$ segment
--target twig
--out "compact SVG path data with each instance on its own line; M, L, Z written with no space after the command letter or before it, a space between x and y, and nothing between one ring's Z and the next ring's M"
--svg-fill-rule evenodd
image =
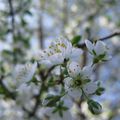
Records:
M10 14L12 18L11 21L12 28L11 31L14 37L15 24L14 11L13 7L12 0L8 0L9 5L10 9Z
M44 86L44 82L41 86L40 91L39 89L39 94L35 96L36 101L32 111L33 112L29 113L29 117L31 117L35 116L36 113L40 104L41 104L41 99L40 98L43 92Z
M56 66L54 66L50 68L45 75L40 71L40 75L42 78L42 82L40 90L39 88L39 93L34 97L36 101L34 106L32 112L29 112L29 118L35 116L36 113L38 109L39 105L41 105L41 98L42 94L46 87L45 85L45 81L51 72Z
M102 38L97 39L103 41L105 40L113 37L118 36L120 35L120 32L116 32L114 33Z
M120 32L118 31L119 32L115 32L111 34L101 38L99 38L93 41L98 41L99 40L103 41L108 39L111 38L112 38L116 36L120 36ZM86 47L85 43L81 44L80 44L76 47L81 48L85 48Z

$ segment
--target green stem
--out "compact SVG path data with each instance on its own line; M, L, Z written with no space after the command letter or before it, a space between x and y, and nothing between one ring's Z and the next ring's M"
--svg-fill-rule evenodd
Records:
M83 88L81 88L82 92L82 95L83 93L85 97L88 101L89 99L89 98L84 91Z

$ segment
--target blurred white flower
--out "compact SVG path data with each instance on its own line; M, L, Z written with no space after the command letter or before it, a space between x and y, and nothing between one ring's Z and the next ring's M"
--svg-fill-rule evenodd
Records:
M61 64L65 61L64 60L76 61L80 61L80 57L82 53L82 50L77 48L73 47L70 41L66 39L62 38L60 38L56 40L51 43L48 49L41 51L39 53L36 58L39 62L41 64L42 64L48 68L50 68L52 66Z
M50 47L48 47L54 50L54 51L62 54L64 58L65 59L69 59L71 61L79 61L80 57L82 53L82 50L78 48L73 47L71 42L68 40L64 38L60 37L59 39L52 42Z
M95 93L95 91L96 91L98 87L96 83L92 81L89 82L81 85L81 86L78 87L78 86L74 88L74 87L71 86L74 84L75 80L71 78L67 77L69 78L65 78L64 80L65 84L65 88L69 95L74 98L80 98L82 94L82 92L81 87L85 93L85 94L89 95Z
M83 68L80 73L80 75L82 78L83 79L90 79L92 72L93 69L92 68L89 64L88 66L83 67Z
M17 90L16 88L17 95L18 93L17 100L16 100L19 104L23 105L30 110L31 110L31 109L34 105L34 101L32 100L33 96L37 95L39 91L39 86L38 86L33 83L32 83L28 85L26 84L22 84Z
M44 65L45 68L49 68L55 65L62 64L64 60L64 58L61 52L57 52L50 48L47 49L42 51L40 51L35 57L35 59L40 63L38 64Z
M57 39L58 40L53 41L49 47L51 49L57 53L63 53L61 54L65 57L63 58L69 58L70 55L72 51L72 45L70 41L64 38L61 37Z
M73 61L73 62L68 63L67 67L69 75L71 76L69 77L75 77L79 75L81 70L79 63Z
M84 69L81 69L80 64L74 61L69 63L68 63L67 67L69 76L74 78L78 76L79 75L82 79L86 79L90 78L92 71L92 67L90 66L86 66L82 68Z
M74 103L71 108L70 110L72 117L76 120L80 119L80 116L79 115L81 111L81 107L80 109L79 106L75 103Z
M81 60L81 56L83 52L81 49L73 47L72 50L72 51L69 58L71 60L69 61L73 61L80 62Z
M108 49L105 43L101 41L97 41L96 44L92 44L89 40L85 40L85 43L87 48L91 55L93 55L95 58L96 62L100 61L98 60L104 61L108 60L112 57L108 55Z
M37 63L35 62L36 63L31 64L33 63L26 63L25 65L21 64L20 65L16 65L15 70L13 72L13 80L16 87L18 87L22 84L30 81L32 78L35 72L37 67Z
M96 83L94 82L90 82L86 84L83 86L83 88L84 92L89 95L90 94L96 93L94 92L96 91L98 87Z
M70 62L67 67L68 71L69 77L68 77L64 79L65 84L65 88L67 92L68 90L68 94L73 97L77 96L76 97L78 98L79 96L79 99L82 94L82 92L81 88L83 89L86 94L91 94L95 93L95 90L96 92L98 86L97 85L96 83L92 82L91 77L92 71L92 67L90 66L86 66L81 69L80 65L78 64L80 63L74 62Z
M21 108L18 106L17 105L15 102L16 101L8 100L2 100L1 98L0 103L0 120L23 120L23 114L24 114Z

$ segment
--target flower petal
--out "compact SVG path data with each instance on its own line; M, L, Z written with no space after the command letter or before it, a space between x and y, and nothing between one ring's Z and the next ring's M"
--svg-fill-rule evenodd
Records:
M85 40L85 43L87 48L90 53L92 53L94 49L94 45L88 40Z
M86 85L84 85L83 89L86 94L93 94L97 89L97 84L93 82L91 82L87 83Z
M72 84L73 79L70 77L68 77L64 79L65 87L66 90L68 91L70 88Z
M84 79L86 79L90 78L90 77L92 73L92 68L89 64L89 66L85 66L82 70L80 74L81 74Z
M82 93L81 89L73 89L69 91L68 94L72 97L76 99L80 99L80 98L82 94Z
M70 62L68 65L68 72L71 77L75 77L80 73L81 69L79 63L75 62Z
M105 43L101 41L98 41L95 46L95 51L97 55L100 55L105 53L106 51Z
M21 85L23 83L27 82L31 80L35 72L37 67L37 63L35 62L34 64L30 63L26 63L25 65L18 65L16 66L14 71L13 74L14 81L16 85L17 86Z
M81 56L83 52L81 49L77 48L72 48L71 56L70 57L70 61L73 61L80 62L81 58Z
M50 60L46 59L44 60L42 60L38 63L44 66L45 68L49 68L53 66L53 65Z
M55 65L63 63L64 59L64 58L61 53L58 53L54 54L48 57L48 58L53 65Z

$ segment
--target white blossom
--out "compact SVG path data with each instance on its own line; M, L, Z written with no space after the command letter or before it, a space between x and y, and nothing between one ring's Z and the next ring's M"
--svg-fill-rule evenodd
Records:
M48 49L44 50L39 52L38 56L35 58L40 62L38 63L42 64L48 68L49 68L54 65L58 65L63 63L66 58L66 60L75 61L80 61L81 53L82 55L82 50L77 48L73 47L70 41L66 39L62 38L60 38L56 40L51 43Z
M98 60L104 60L102 61L108 60L112 57L108 54L108 49L105 43L101 41L97 41L96 44L91 43L89 40L85 40L85 45L86 43L87 48L90 53L91 54L95 57L97 58L98 56Z
M83 68L80 73L80 74L83 80L84 79L90 79L92 72L92 67L89 65L84 67Z
M73 46L72 51L69 58L71 62L72 61L80 62L81 58L81 56L83 52L81 49L78 48L74 48Z
M90 66L86 66L81 69L80 64L76 62L70 62L67 67L68 68L68 72L71 78L72 77L77 77L79 75L84 79L88 79L91 75L92 71L92 67L89 65Z
M71 77L75 77L78 76L81 70L79 63L75 62L70 62L67 67L68 68L68 72Z
M30 81L32 78L35 72L37 67L37 63L35 62L36 63L31 64L33 63L28 63L24 64L16 65L15 70L13 72L13 82L14 82L16 87L18 87L22 84Z
M65 84L65 88L67 92L68 90L68 94L73 96L74 98L76 95L76 98L80 97L82 95L82 91L81 88L83 89L86 94L91 94L95 93L95 92L97 89L97 84L95 83L91 80L92 68L91 66L86 66L81 69L80 65L78 64L80 63L74 62L70 62L67 67L68 69L68 73L70 77L68 77L64 79Z
M33 96L37 95L39 92L39 86L38 86L33 83L32 83L28 85L27 84L23 84L17 89L16 90L16 91L18 95L16 100L20 105L24 105L27 109L31 110L34 105L34 101L32 100Z
M73 97L74 98L80 98L82 94L82 92L81 88L84 90L85 94L89 95L95 93L95 91L96 91L98 87L96 83L92 81L91 81L76 88L75 88L72 86L74 82L74 79L67 77L69 78L65 78L64 80L65 86L65 88L69 95Z
M83 86L83 89L86 94L92 94L96 92L94 91L96 91L98 87L96 83L91 81L91 82L88 83Z
M75 103L74 103L71 108L70 110L72 117L76 120L80 119L80 116L79 115L81 111L81 108Z

